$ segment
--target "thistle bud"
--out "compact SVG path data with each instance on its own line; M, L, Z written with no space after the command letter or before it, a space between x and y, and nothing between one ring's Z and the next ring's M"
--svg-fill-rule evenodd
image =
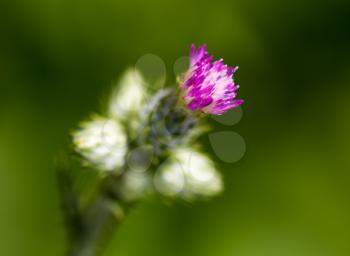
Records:
M127 138L123 129L119 122L113 119L105 118L97 116L88 121L81 123L80 128L73 133L73 142L75 151L83 157L85 163L100 170L108 171L112 171L116 173L121 173L120 167L124 164L124 159L127 149Z
M215 168L214 164L207 156L200 152L189 148L181 148L176 150L170 158L157 171L154 181L156 189L162 194L166 196L175 197L190 200L214 196L221 192L223 188L221 177Z

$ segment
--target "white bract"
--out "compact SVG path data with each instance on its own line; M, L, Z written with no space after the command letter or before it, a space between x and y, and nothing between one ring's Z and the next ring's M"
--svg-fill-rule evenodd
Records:
M124 74L111 94L108 111L111 116L121 119L125 119L131 117L129 116L136 113L140 110L145 98L146 92L143 80L141 74L137 70L133 69L128 69Z
M120 168L124 163L124 159L127 149L127 137L120 123L115 120L101 117L94 117L94 118L81 124L81 128L73 133L73 141L76 152L77 152L83 156L88 164L101 170L108 171L121 172Z
M215 168L214 163L205 155L193 149L187 148L181 148L176 150L172 156L160 167L155 176L154 183L157 190L164 195L182 198L191 200L200 197L208 197L213 196L221 192L223 187L221 177Z

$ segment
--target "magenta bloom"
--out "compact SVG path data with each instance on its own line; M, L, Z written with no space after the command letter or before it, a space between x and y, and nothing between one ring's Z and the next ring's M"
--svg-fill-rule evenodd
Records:
M188 107L192 111L196 111L198 110L210 114L219 115L224 113L228 110L240 106L244 101L235 99L239 86L234 83L233 76L238 67L230 67L224 64L222 59L213 62L213 56L210 56L206 49L206 44L196 50L194 44L192 44L190 52L190 66L188 70L185 74L181 85L184 99Z

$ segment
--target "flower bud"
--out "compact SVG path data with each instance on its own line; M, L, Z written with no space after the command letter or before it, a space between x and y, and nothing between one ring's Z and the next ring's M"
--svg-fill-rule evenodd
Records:
M122 197L125 201L134 201L142 198L146 196L150 190L151 188L151 183L150 174L147 172L141 172L130 170L128 170L122 177L119 190Z
M74 148L84 159L87 164L100 170L107 171L122 172L118 169L124 164L124 159L127 149L127 140L125 132L119 122L115 120L101 117L94 117L92 120L83 122L78 130L73 133L73 138Z
M176 150L170 158L160 168L157 172L154 180L156 189L162 194L167 196L178 197L184 199L192 200L197 198L210 197L220 193L223 187L220 175L215 168L214 163L205 155L191 148L181 148Z
M144 82L140 74L137 70L133 69L128 69L124 74L116 87L112 92L109 102L109 107L108 111L111 116L123 120L140 111L142 105L144 101L146 95L146 91L144 86Z

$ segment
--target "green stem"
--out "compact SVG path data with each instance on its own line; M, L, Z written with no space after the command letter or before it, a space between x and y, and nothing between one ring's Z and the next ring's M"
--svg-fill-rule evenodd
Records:
M69 166L65 166L57 169L57 173L58 183L60 191L63 211L65 215L66 222L69 233L69 242L70 246L66 256L97 256L101 254L105 246L120 223L126 209L127 205L119 200L116 194L111 191L111 188L118 187L118 180L111 177L105 178L101 183L95 198L85 210L82 210L79 206L79 201L73 187L73 181L69 174Z
M113 212L112 201L104 194L100 194L95 200L89 208L82 217L83 228L81 232L77 233L71 247L71 249L68 255L71 256L95 256L99 255L103 250L105 245L110 238L113 231L115 231L120 221Z

